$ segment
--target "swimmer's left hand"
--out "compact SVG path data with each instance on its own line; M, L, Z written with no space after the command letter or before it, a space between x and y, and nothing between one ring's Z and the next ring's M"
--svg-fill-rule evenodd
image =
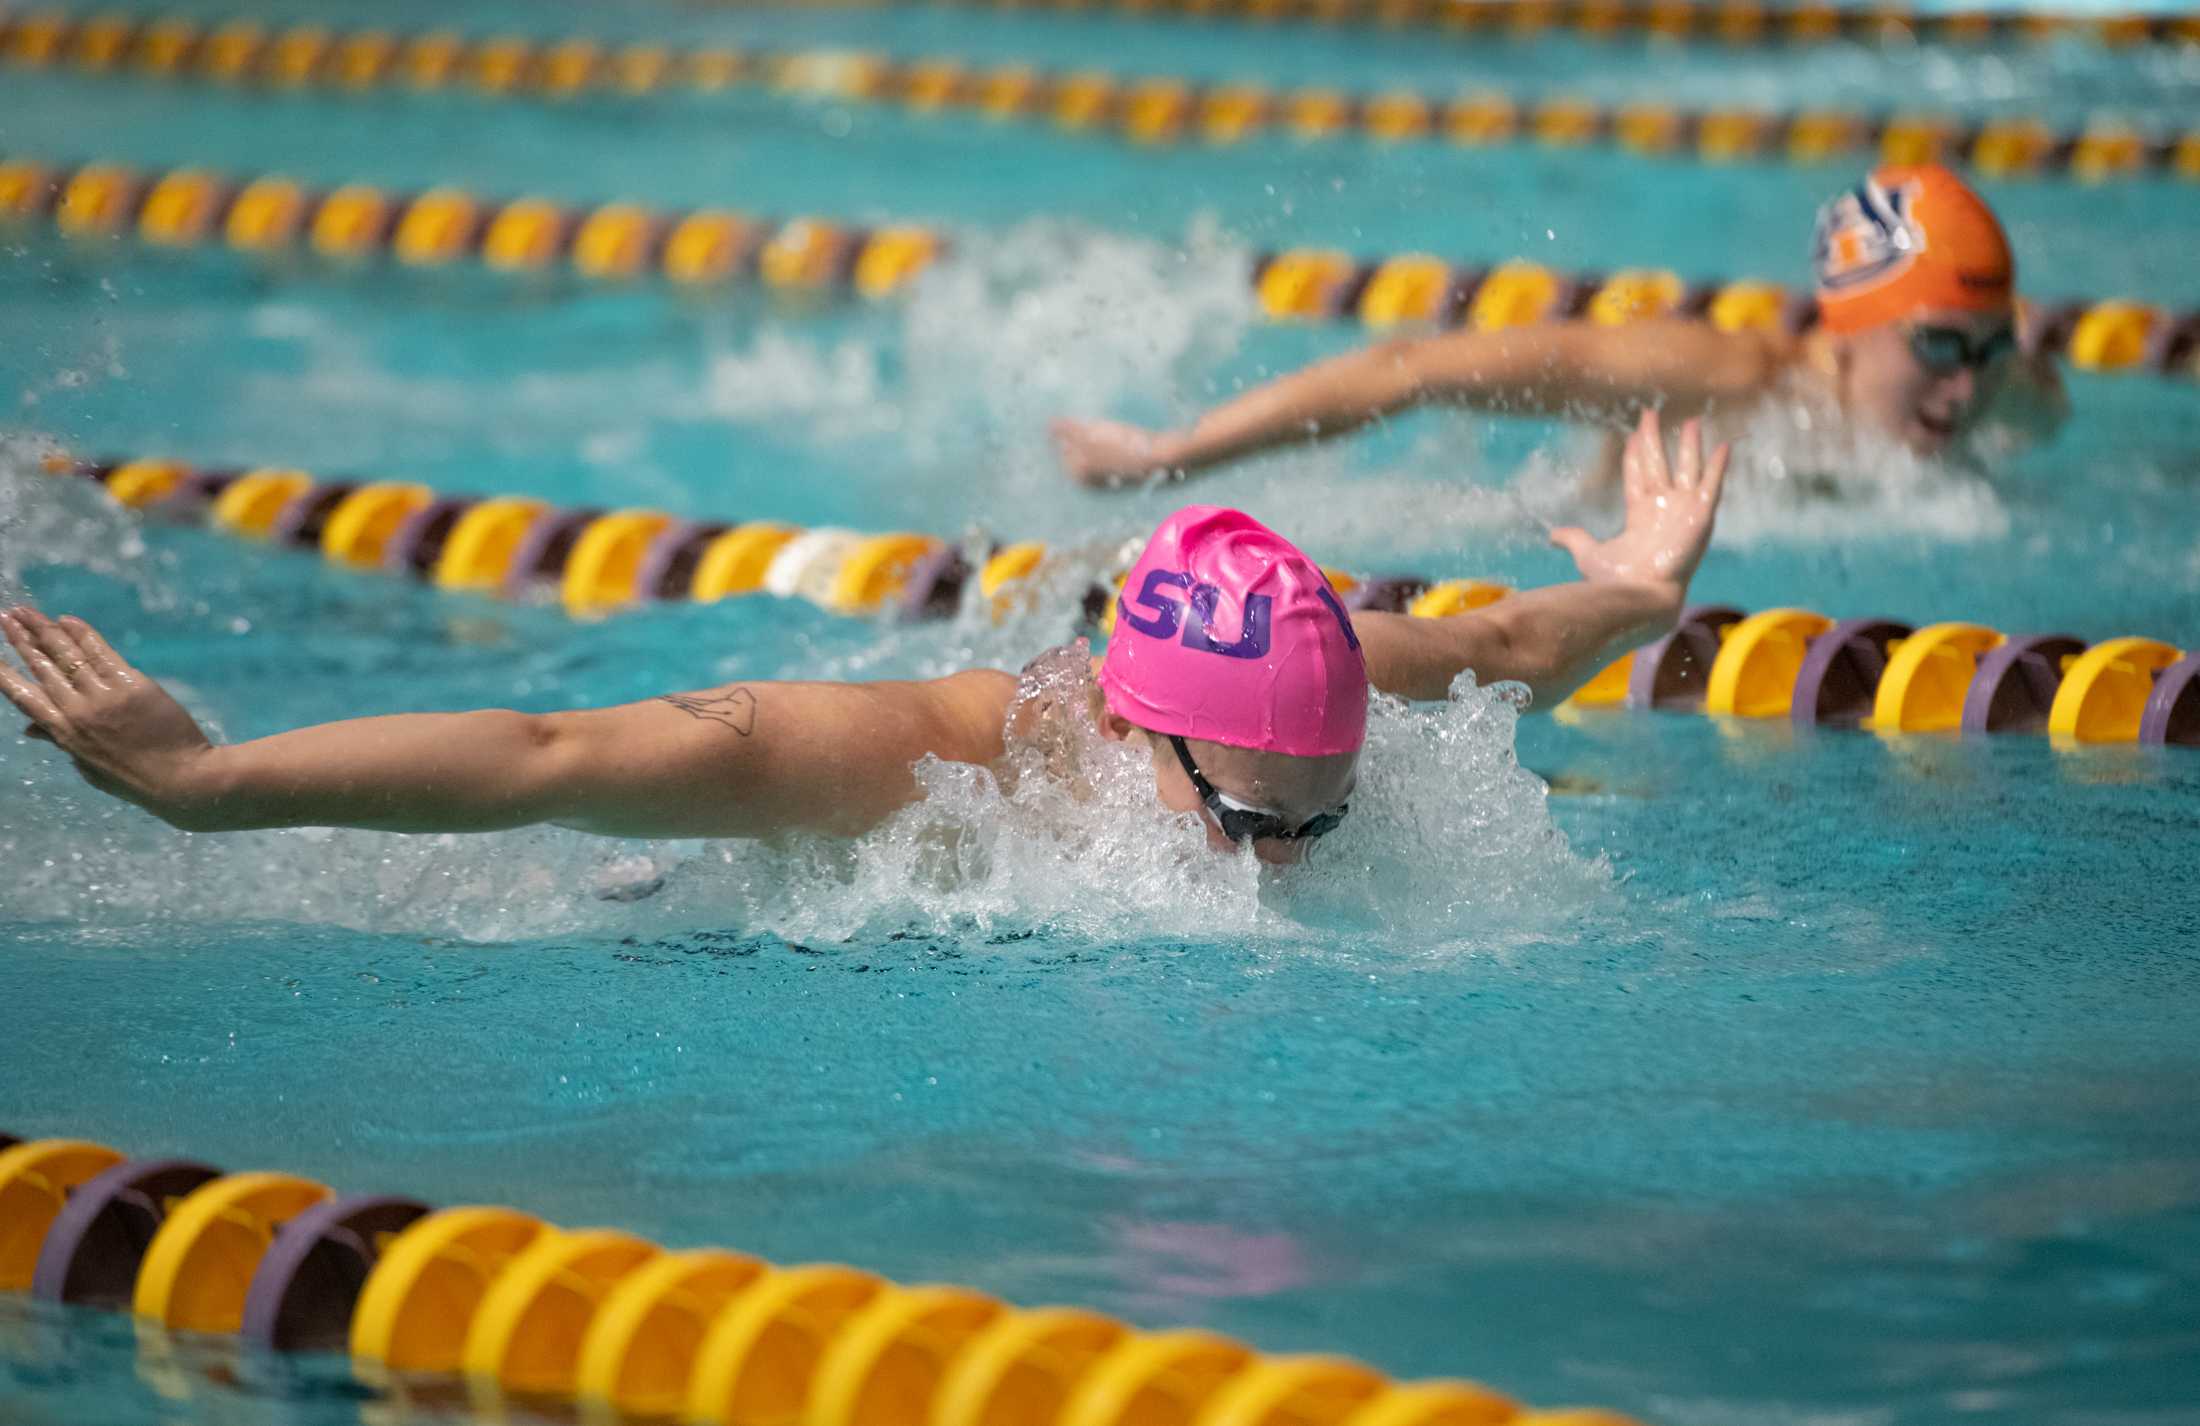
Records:
M164 689L123 660L91 626L78 618L51 619L29 606L0 611L0 628L28 674L0 662L0 693L32 722L27 735L60 746L92 786L171 820L191 801L187 791L214 749L191 715Z
M1730 447L1722 442L1705 460L1700 422L1691 418L1681 429L1673 462L1668 462L1658 414L1646 410L1627 444L1622 467L1626 524L1616 536L1600 542L1578 526L1551 530L1550 541L1571 553L1584 579L1594 583L1625 582L1653 588L1678 607L1708 546L1730 459Z

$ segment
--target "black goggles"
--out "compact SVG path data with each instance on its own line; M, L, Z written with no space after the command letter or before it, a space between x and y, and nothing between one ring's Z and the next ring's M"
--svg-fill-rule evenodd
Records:
M1938 375L1945 375L1965 367L1983 370L2006 358L2016 350L2017 340L2013 329L2006 328L1977 341L1961 328L1918 324L1908 330L1908 341L1912 355L1924 369Z
M1179 761L1208 812L1215 818L1225 837L1234 842L1262 840L1314 840L1339 827L1350 809L1348 803L1320 813L1300 824L1291 825L1278 812L1244 805L1213 787L1196 764L1183 737L1172 734L1168 737Z

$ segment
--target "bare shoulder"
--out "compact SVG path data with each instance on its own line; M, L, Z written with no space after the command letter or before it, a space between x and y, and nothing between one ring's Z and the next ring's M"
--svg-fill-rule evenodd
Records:
M1791 356L1789 343L1781 336L1752 330L1727 332L1701 319L1662 317L1609 325L1579 319L1542 323L1493 333L1467 329L1415 340L1402 359L1423 389L1465 389L1483 398L1501 392L1520 409L1581 416L1594 411L1631 422L1643 404L1662 404L1672 411L1692 414L1715 405L1737 404L1761 396L1778 382Z
M1759 395L1777 381L1797 357L1797 344L1784 334L1757 329L1724 330L1702 319L1670 317L1638 321L1615 327L1598 327L1587 322L1571 324L1612 350L1638 362L1689 370L1704 394L1731 398Z
M1018 681L1016 675L993 669L973 669L951 674L922 685L932 701L943 726L942 731L959 754L954 760L988 764L999 758L1012 707L1017 703Z
M1029 661L1016 679L1004 735L1013 749L1062 776L1078 763L1077 750L1092 730L1099 706L1096 661L1081 641L1051 648Z

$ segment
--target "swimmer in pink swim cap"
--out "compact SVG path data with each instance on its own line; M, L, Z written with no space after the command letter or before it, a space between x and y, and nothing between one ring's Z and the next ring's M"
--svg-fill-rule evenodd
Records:
M1723 446L1706 459L1695 422L1684 428L1670 462L1654 414L1639 425L1628 450L1625 528L1602 542L1576 528L1552 532L1583 576L1445 620L1346 611L1317 567L1281 536L1236 510L1190 506L1162 522L1124 582L1106 655L1090 660L1076 645L1044 654L1019 674L978 668L927 681L855 683L738 682L617 707L542 714L497 710L359 718L216 747L179 703L82 621L20 607L0 613L0 625L22 668L0 661L0 691L30 722L27 735L57 746L91 784L188 831L331 825L438 834L554 823L614 837L752 837L795 830L856 835L924 795L913 769L925 757L1004 769L1014 748L1091 749L1093 733L1150 754L1159 804L1200 821L1214 846L1289 862L1346 818L1365 735L1370 686L1410 700L1444 699L1459 673L1528 684L1537 707L1553 706L1604 662L1670 628L1710 537L1729 454Z
M1194 505L1164 520L1125 579L1114 628L1097 679L1104 700L1103 735L1146 738L1159 760L1156 782L1167 805L1194 810L1169 797L1171 761L1197 799L1218 842L1262 844L1313 840L1339 824L1347 811L1341 790L1332 804L1316 807L1333 788L1348 789L1365 735L1369 692L1368 669L1352 619L1317 566L1281 536L1236 510ZM1246 789L1251 800L1220 791L1204 770L1202 759L1228 782Z

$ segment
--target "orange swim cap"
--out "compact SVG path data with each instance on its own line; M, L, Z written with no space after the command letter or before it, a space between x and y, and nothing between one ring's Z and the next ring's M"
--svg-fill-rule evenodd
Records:
M2013 311L2014 260L2000 224L1982 198L1953 173L1937 165L1885 166L1820 209L1812 248L1821 321L1829 331L1848 334L1895 321L1921 309L1946 308L1983 312Z

